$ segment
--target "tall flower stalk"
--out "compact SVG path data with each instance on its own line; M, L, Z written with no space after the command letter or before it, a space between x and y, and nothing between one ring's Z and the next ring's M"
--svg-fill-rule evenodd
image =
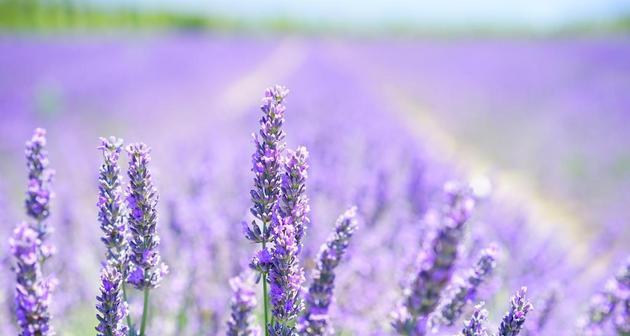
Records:
M495 245L483 250L475 266L471 269L467 271L468 274L465 279L458 278L447 292L445 297L441 302L431 320L431 324L436 326L440 324L448 326L453 326L462 313L463 309L467 303L475 300L478 287L489 277L496 266L496 255L497 251Z
M527 314L533 309L533 306L526 297L527 289L526 287L521 287L511 299L511 305L510 309L503 318L499 328L497 336L515 336L519 334L525 322Z
M253 221L245 229L246 238L261 245L261 249L254 258L252 262L252 267L257 270L262 281L263 293L264 329L268 336L269 315L268 288L267 275L271 261L269 252L267 248L270 238L273 213L280 194L282 154L286 145L284 141L285 134L282 129L284 118L285 108L283 101L288 93L287 88L276 86L266 90L261 109L263 115L260 119L260 129L258 134L253 136L256 149L252 157L252 170L254 174L254 186L250 193L253 205L250 210L257 221Z
M46 144L46 130L37 127L30 141L27 141L25 151L28 173L28 186L26 196L25 205L27 214L34 222L33 228L37 231L39 239L43 242L50 231L46 221L50 213L50 202L54 195L51 189L51 184L55 171L49 168L49 163L48 154L45 148Z
M160 243L160 239L157 233L157 208L158 196L157 191L153 184L152 178L149 168L150 158L150 148L141 143L128 145L127 150L129 158L129 167L128 171L129 183L127 193L127 204L129 211L128 220L130 233L129 246L129 272L127 276L127 282L131 284L137 289L144 292L143 310L140 328L140 336L144 336L148 317L149 299L149 292L158 286L163 276L168 273L168 267L162 262L158 248Z
M123 282L123 276L117 267L113 264L106 264L101 271L101 282L100 293L97 297L98 302L96 306L98 313L97 312L98 325L96 329L98 336L124 336L128 335L128 327L123 321L128 314L127 304L124 299L122 290Z
M327 241L320 249L318 261L313 274L313 279L305 298L306 304L306 308L304 314L301 318L298 327L300 335L325 335L330 330L328 311L333 299L333 295L335 276L335 269L339 264L346 251L352 236L357 227L356 212L356 207L352 207L342 214L337 220L333 234L329 237Z
M470 194L469 189L453 183L448 183L445 187L446 201L441 213L439 226L425 242L418 259L419 264L418 271L414 276L409 286L405 291L403 303L394 313L393 327L400 335L425 335L427 331L428 317L437 307L441 293L448 283L453 273L459 245L464 233L464 225L468 220L474 207L474 200Z
M230 280L230 285L233 291L230 307L231 312L230 317L227 323L227 336L258 336L261 330L253 326L253 318L252 313L256 306L257 302L255 293L241 277L235 277Z

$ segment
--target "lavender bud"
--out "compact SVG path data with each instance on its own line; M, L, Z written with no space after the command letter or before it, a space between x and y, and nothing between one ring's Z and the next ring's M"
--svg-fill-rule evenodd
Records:
M335 226L335 230L324 245L320 248L320 252L318 258L318 262L314 270L313 279L305 299L306 303L306 309L304 315L301 317L298 329L301 335L325 335L329 330L329 321L328 310L333 298L334 283L335 277L335 269L339 264L347 249L349 241L357 227L356 212L356 207L352 207L342 214L337 220Z
M522 328L529 311L533 310L533 305L527 300L526 296L527 288L523 287L511 298L511 307L510 309L503 318L499 328L498 336L514 336L518 335Z
M108 262L116 266L119 271L124 274L126 271L125 267L127 254L127 247L125 213L122 191L122 176L118 162L123 144L123 140L113 137L106 139L101 137L101 146L97 147L102 151L104 162L99 171L99 196L97 204L98 208L98 217L103 235L101 239L107 248L107 254L106 258Z
M123 277L118 268L113 265L107 265L102 268L100 276L101 280L100 295L96 297L98 302L96 306L98 312L96 316L99 322L98 326L95 328L98 336L123 336L127 335L128 329L123 320L124 320L128 313L127 304L123 299L122 289L123 283Z
M308 166L307 162L308 158L308 152L306 148L301 146L295 151L289 151L288 158L284 164L284 174L282 175L280 205L280 209L282 217L290 217L295 229L296 239L296 243L298 247L298 254L301 250L303 245L302 241L308 224L310 220L308 216L310 209L306 192L306 183Z
M464 326L460 335L463 336L487 336L488 334L484 324L488 317L488 312L485 308L483 310L484 302L481 302L477 305L475 305L472 315L470 319L464 322Z
M230 280L230 285L233 291L230 308L231 308L231 313L230 318L227 323L228 328L227 333L228 336L256 336L260 334L260 330L253 326L253 318L252 314L256 306L256 296L254 291L245 283L241 277L235 277Z
M253 229L258 225L253 221L250 227L246 227L246 238L258 243L269 241L270 229L266 226L271 223L273 208L279 196L281 180L281 161L282 153L285 147L283 127L285 107L282 103L289 91L283 87L275 86L266 91L261 108L263 115L260 120L260 128L259 135L253 135L256 150L252 156L252 170L254 174L254 187L250 192L253 204L250 212L263 223L263 228Z
M38 232L25 223L21 223L16 227L10 240L10 250L16 261L15 271L17 280L15 294L15 305L17 321L21 331L19 336L30 336L34 335L51 336L55 334L50 322L51 316L49 312L49 307L51 299L51 294L55 286L55 279L43 279L39 259L39 251L42 247Z
M443 324L451 327L461 315L464 307L467 303L475 300L477 290L481 283L489 277L496 265L496 258L497 250L495 246L492 246L483 250L475 266L468 271L468 275L465 280L458 281L448 292L445 299L440 303L436 313L432 316L431 321L432 325Z
M28 176L28 188L25 203L27 214L38 223L37 231L41 240L48 233L48 229L43 222L49 217L50 200L55 196L50 187L55 172L47 166L49 166L48 154L45 149L46 143L46 130L37 127L30 141L26 141L26 148L25 153L27 162Z
M129 157L129 184L127 194L127 204L129 211L128 220L131 237L129 243L129 258L130 266L127 281L138 289L153 288L158 286L163 276L169 272L167 266L162 261L158 250L160 239L157 233L157 208L158 196L157 191L153 184L149 169L150 155L150 148L143 143L128 145L127 150Z

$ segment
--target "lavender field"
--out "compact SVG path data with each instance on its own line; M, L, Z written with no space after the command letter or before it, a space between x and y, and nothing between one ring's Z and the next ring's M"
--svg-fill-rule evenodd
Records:
M0 311L0 335L84 335L616 335L630 335L630 210L630 41L627 37L475 39L358 39L287 37L254 38L210 34L208 35L0 36Z

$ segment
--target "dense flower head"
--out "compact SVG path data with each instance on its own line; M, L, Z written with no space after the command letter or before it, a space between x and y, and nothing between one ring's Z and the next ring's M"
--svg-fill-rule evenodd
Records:
M321 335L328 334L330 328L328 324L329 317L328 314L329 307L333 299L333 295L335 276L335 269L339 264L347 249L350 240L354 232L357 228L356 207L351 207L340 216L337 220L334 231L327 241L321 248L317 260L317 264L314 271L312 282L305 297L306 307L304 314L300 319L298 329L302 335Z
M487 330L484 325L484 324L488 317L488 311L483 308L485 302L481 302L475 306L473 312L469 320L464 321L464 326L459 336L487 336L488 334Z
M302 249L303 243L302 241L308 224L310 220L308 216L310 209L306 192L306 181L308 177L308 152L305 147L301 146L294 151L288 151L288 156L284 164L284 172L282 176L280 204L280 212L283 217L290 217L295 229L296 239L296 243L298 247L298 253Z
M160 239L157 233L157 209L158 195L149 170L150 156L150 148L144 144L140 143L127 146L129 158L129 167L128 171L129 183L127 194L127 205L129 210L128 219L129 228L131 235L129 242L129 267L127 281L132 284L138 289L153 288L158 286L162 278L168 271L167 266L162 262L158 248L160 243Z
M282 174L282 155L286 145L284 141L285 135L283 129L285 107L282 102L288 93L286 88L279 86L275 86L266 90L261 109L263 115L260 120L260 129L258 135L253 135L256 150L252 156L252 170L254 174L254 187L250 192L253 204L250 210L255 217L262 222L262 229L254 222L246 228L245 234L248 239L256 242L269 241L270 229L266 226L271 223L273 208L279 197Z
M268 275L268 280L270 284L270 297L272 305L272 314L275 320L281 324L291 324L302 310L303 306L303 302L300 297L304 276L302 268L298 265L297 255L298 249L296 241L296 231L290 217L286 218L282 217L279 213L279 208L277 205L273 210L271 236L273 244L271 251L271 266Z
M505 314L499 327L498 336L515 336L519 334L525 322L527 314L533 309L533 306L526 297L527 289L526 287L521 287L511 299L511 306L509 311Z
M123 146L123 140L113 137L108 138L101 138L101 146L97 147L102 151L104 161L99 171L99 196L97 204L98 208L98 217L103 235L101 239L107 248L107 261L115 265L123 274L126 270L122 266L126 264L127 244L125 215L125 209L123 201L122 176L118 162Z
M26 147L25 151L28 173L28 185L25 203L26 209L28 216L34 219L38 224L36 228L41 239L48 233L48 228L44 222L48 217L50 212L50 200L55 196L51 189L51 185L55 172L49 168L49 163L48 154L45 149L46 143L46 130L37 127L30 141L26 141Z
M255 336L260 334L260 329L253 326L254 318L252 315L257 303L255 293L245 281L240 277L235 277L229 280L233 293L230 306L230 317L227 323L228 328L227 331L227 336Z
M44 279L42 274L38 256L41 243L38 232L25 223L21 223L16 227L10 240L10 250L16 262L15 270L16 274L15 305L17 321L20 328L20 336L50 336L55 334L50 322L51 317L49 310L51 295L56 283L54 279Z
M426 323L426 317L434 311L438 304L442 290L446 287L452 275L459 245L464 233L464 225L468 220L474 207L474 200L471 195L470 189L450 181L445 186L444 190L446 199L441 210L440 221L437 228L427 237L418 257L418 271L414 276L408 288L405 289L403 307L398 309L397 317L406 316L412 320L406 321L394 321L393 326L401 334L423 335L418 330L423 330L427 328L414 326L421 323ZM408 313L400 313L405 309Z
M482 251L476 264L472 269L468 270L465 279L457 278L453 285L448 290L446 296L442 300L431 320L433 324L443 324L449 326L453 325L461 315L464 307L467 303L475 300L478 287L489 277L496 265L496 258L497 250L496 246L492 245Z
M123 299L122 287L123 285L123 276L119 269L113 265L106 265L102 268L100 278L101 280L100 293L97 297L98 302L96 306L98 323L96 330L98 336L126 336L129 328L125 325L124 320L128 313L127 304Z

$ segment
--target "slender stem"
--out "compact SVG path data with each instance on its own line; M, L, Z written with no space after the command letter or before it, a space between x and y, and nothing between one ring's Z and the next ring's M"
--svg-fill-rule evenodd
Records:
M263 294L263 298L264 320L264 325L263 327L265 336L269 336L268 325L269 321L268 312L268 304L269 306L268 300L267 277L267 272L263 273L262 272ZM263 231L262 229L263 234L262 249L265 250L266 246L266 232L267 228L266 223L263 219L262 223L263 225Z
M144 300L142 318L141 323L140 332L139 336L145 336L145 334L146 322L148 318L149 298L149 287L144 288Z
M124 301L128 304L129 302L127 296L127 294L125 282L124 281L122 285L123 297ZM127 313L126 319L129 330L132 330L132 324L131 317L129 313Z

